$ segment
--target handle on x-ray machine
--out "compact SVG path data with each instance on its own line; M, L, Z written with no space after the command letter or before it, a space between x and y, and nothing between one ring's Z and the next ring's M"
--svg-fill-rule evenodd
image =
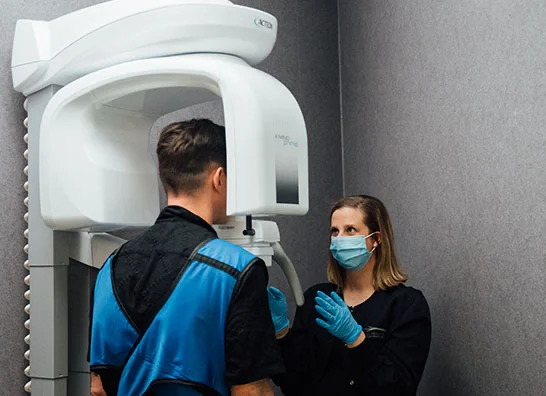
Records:
M273 260L280 266L288 280L290 286L293 292L296 302L297 306L302 306L304 303L304 299L302 287L293 264L287 255L284 251L280 243L276 242L272 245L274 254L273 255Z

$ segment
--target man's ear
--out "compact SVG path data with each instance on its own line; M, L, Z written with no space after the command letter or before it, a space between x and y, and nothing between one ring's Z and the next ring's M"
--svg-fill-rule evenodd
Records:
M219 192L226 188L226 175L225 171L223 167L219 167L214 170L212 174L212 178L213 186L214 190Z

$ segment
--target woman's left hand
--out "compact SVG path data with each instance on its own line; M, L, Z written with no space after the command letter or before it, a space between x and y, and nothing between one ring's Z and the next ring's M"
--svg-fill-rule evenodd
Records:
M342 340L345 344L349 345L354 343L362 333L362 328L353 317L348 307L338 294L333 291L329 296L319 290L315 299L316 304L315 309L324 319L318 318L316 320L317 324L325 329L334 336Z
M272 319L274 325L275 331L278 335L289 326L290 323L287 315L288 311L286 299L284 295L280 290L274 287L270 286L267 288L269 305Z

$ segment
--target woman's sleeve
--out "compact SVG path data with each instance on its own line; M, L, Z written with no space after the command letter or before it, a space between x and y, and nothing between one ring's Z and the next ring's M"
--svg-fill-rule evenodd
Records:
M348 350L351 362L354 385L360 390L363 395L392 396L414 395L422 375L429 352L431 335L431 322L429 308L425 298L420 291L409 296L408 300L396 306L393 311L392 323L385 342L380 350L376 350L373 343L368 338L359 346Z
M310 376L313 371L312 365L314 360L314 348L312 348L313 336L309 333L308 324L307 326L309 311L307 304L302 307L297 308L293 324L287 335L278 341L285 366L286 372L273 378L274 382L280 387L285 395L300 395L305 394L306 385L310 380Z

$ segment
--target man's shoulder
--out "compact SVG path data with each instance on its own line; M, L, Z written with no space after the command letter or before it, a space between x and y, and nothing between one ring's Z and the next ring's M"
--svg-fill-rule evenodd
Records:
M135 236L125 243L119 250L118 256L135 255L142 255L147 256L155 252L170 254L179 254L182 256L189 256L194 249L215 238L214 234L204 228L195 226L188 222L179 221L177 222L161 222L153 225L141 233Z
M249 264L253 264L263 262L262 260L242 247L227 241L217 238L216 239L210 240L199 249L198 253L203 256L209 257L234 268L240 271L246 268Z

